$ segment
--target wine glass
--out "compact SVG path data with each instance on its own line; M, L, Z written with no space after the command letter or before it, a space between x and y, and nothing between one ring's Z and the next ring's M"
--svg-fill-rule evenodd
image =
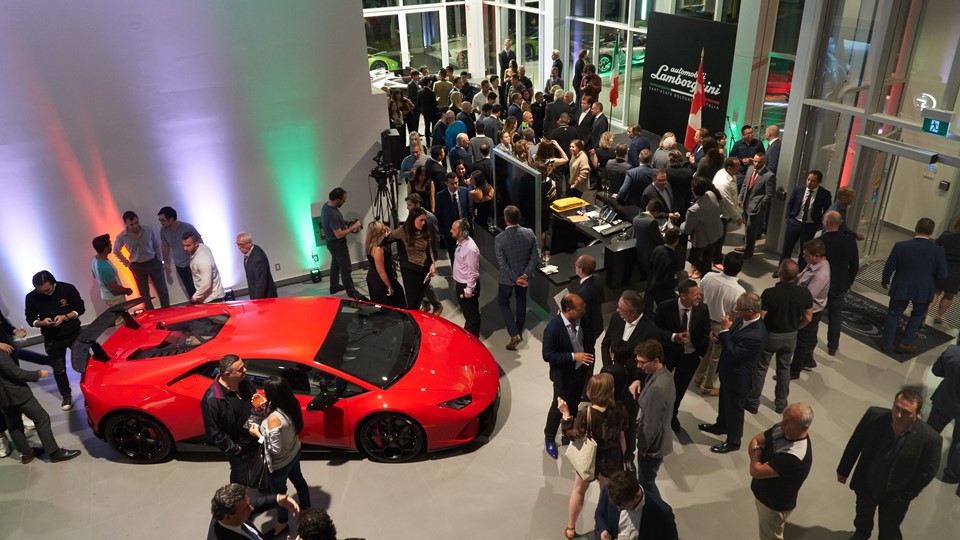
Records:
M544 266L549 266L550 254L549 250L544 250L542 256Z

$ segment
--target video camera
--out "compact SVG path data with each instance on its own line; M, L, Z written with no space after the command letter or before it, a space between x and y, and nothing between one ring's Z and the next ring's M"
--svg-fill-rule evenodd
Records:
M382 150L372 159L377 163L377 167L372 169L369 174L370 178L376 181L380 188L386 188L388 182L391 178L395 178L398 172L396 168L389 164L385 164L382 159L383 152Z

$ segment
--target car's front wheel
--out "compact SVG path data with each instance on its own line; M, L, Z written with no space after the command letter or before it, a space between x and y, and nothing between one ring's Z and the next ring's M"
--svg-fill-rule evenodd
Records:
M133 411L119 413L109 419L104 431L108 443L116 450L137 463L156 463L164 460L170 455L174 447L172 438L168 430L157 420L144 414Z
M370 65L370 69L371 71L382 70L387 70L387 65L385 61L381 60L376 60Z
M358 434L360 450L370 459L379 462L389 462L396 463L409 461L419 455L425 446L425 435L423 429L414 420L399 414L387 413L374 416L364 421Z
M606 54L600 55L598 66L598 72L603 74L611 70L612 64L612 58Z

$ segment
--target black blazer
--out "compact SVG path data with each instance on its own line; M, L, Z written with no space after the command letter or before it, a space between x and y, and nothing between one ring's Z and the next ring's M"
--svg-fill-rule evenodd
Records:
M585 112L581 110L571 122L571 126L575 128L577 132L577 138L584 142L585 148L588 149L592 147L591 145L592 129L595 118L590 110ZM585 115L588 117L581 123L581 118ZM564 148L565 153L569 153L569 148Z
M258 245L254 245L245 260L244 266L249 292L250 299L269 298L276 298L278 295L276 286L271 274L270 264L268 258L263 250Z
M856 238L839 231L822 233L819 238L825 245L826 258L830 264L830 280L829 295L837 295L849 290L859 270L859 256Z
M676 275L676 265L677 255L674 248L671 248L665 245L661 245L654 248L650 257L650 273L649 280L652 288L675 290L678 283Z
M657 305L654 321L660 332L660 339L664 347L665 356L675 362L681 358L683 353L683 346L671 340L672 334L686 331L681 324L681 317L678 305L678 300L668 300ZM690 309L690 333L689 337L692 342L698 357L702 357L705 353L709 343L710 321L708 308L704 302Z
M603 332L602 309L604 299L604 287L600 277L594 274L578 285L576 293L583 298L586 305L586 311L580 323L587 329L594 340ZM588 343L585 340L585 349L592 354L594 342L592 341Z
M884 496L903 497L908 501L913 499L930 483L938 469L941 455L942 437L922 420L918 419L911 427L904 443L892 464L887 479ZM877 458L883 436L891 427L892 418L890 409L870 406L861 419L848 442L837 468L837 473L842 476L848 476L856 461L856 465L850 486L855 491L870 490L868 477L873 461Z
M253 510L246 524L256 530L261 537L265 537L263 533L253 524L253 518L258 515L268 510L278 506L275 494L268 496L261 496L251 497L250 502ZM239 534L222 526L215 518L211 517L208 533L207 540L250 540L248 536Z
M568 105L562 100L554 101L546 105L544 115L543 133L549 136L558 126L557 123L563 112L568 112ZM569 149L564 149L565 154Z
M818 230L822 227L822 221L823 215L832 204L832 196L830 192L821 187L817 189L813 202L811 200L809 211L811 220ZM802 185L795 188L790 197L787 210L786 219L795 219L801 215L803 200L805 196L806 186Z
M609 365L611 361L609 350L615 341L621 340L626 323L618 313L614 312L611 317L603 339L601 343L601 355L603 365ZM649 316L641 315L640 319L637 323L636 327L627 342L631 351L641 342L649 339L660 340L660 331ZM631 372L635 371L635 366L631 364L634 368ZM631 375L630 380L634 379Z
M724 379L745 381L747 385L746 391L749 391L750 378L755 371L760 356L767 342L767 332L762 318L744 328L742 319L737 319L729 331L721 332L718 337L721 348L721 353L718 365L718 371Z
M501 49L498 56L500 71L498 74L502 79L504 73L509 67L509 60L517 60L516 52L512 48L509 52L503 49ZM510 81L502 80L501 82L504 84Z
M453 223L458 217L456 207L449 189L445 188L441 191L437 190L435 198L435 214L437 218L440 229L441 236L448 237L450 229ZM459 186L457 190L460 208L460 218L469 219L469 193L467 187Z
M654 248L664 245L663 235L660 231L658 222L651 216L645 212L641 212L633 221L634 234L636 241L636 251L638 262L645 271L649 267Z
M431 88L424 86L418 93L416 104L424 118L433 121L438 115L437 97L435 93ZM429 125L428 124L427 129L432 129L433 126Z
M591 143L590 148L596 149L599 145L600 139L603 134L609 130L609 121L606 115L601 112L600 116L595 116L592 122L591 133L591 137L590 139Z
M572 359L573 347L561 316L557 314L545 327L542 341L542 350L543 360L549 363L550 380L561 385L569 385L576 381L576 368L579 364ZM590 335L589 328L582 326L582 332L584 332L584 343L592 342L595 338ZM585 367L579 369L589 369Z
M20 405L30 400L33 396L32 392L26 382L39 382L39 371L29 371L21 369L11 356L4 351L0 349L0 407L5 408Z

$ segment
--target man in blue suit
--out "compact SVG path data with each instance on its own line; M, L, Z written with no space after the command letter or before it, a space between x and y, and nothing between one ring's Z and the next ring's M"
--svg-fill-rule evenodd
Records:
M893 352L896 333L901 318L908 304L913 303L911 314L900 342L895 349L897 353L912 354L916 352L916 346L912 345L917 333L923 322L934 294L936 281L947 277L947 264L944 250L931 239L935 226L934 221L928 218L920 218L915 228L916 235L913 239L895 243L886 261L882 275L881 285L889 291L890 300L883 334L883 351Z
M638 538L638 540L678 540L678 534L675 518L671 507L652 490L643 490L636 476L624 471L618 471L612 475L607 486L602 488L595 515L595 524L598 540L613 540L617 538ZM626 527L634 530L621 530L621 523Z
M734 312L737 318L735 322L725 315L721 320L721 331L715 336L721 347L718 371L721 385L718 415L715 424L698 424L701 431L717 435L727 434L727 441L709 448L713 453L726 453L740 449L743 428L745 404L752 385L752 376L756 371L759 358L767 342L767 332L763 321L760 316L761 304L759 296L755 293L744 293L737 299Z
M591 372L594 359L593 350L587 351L586 345L595 341L596 336L590 335L590 329L581 323L586 310L584 299L575 294L567 294L560 301L561 312L548 323L544 331L542 345L543 360L549 364L549 376L553 386L553 393L547 416L545 428L545 451L554 459L559 458L555 439L563 415L557 407L557 398L561 397L569 405L570 414L576 414L585 383Z
M441 237L448 253L450 261L453 261L456 248L456 241L450 234L450 230L454 222L459 219L469 219L469 195L466 187L458 186L458 179L456 173L451 172L446 174L446 190L442 190L436 193L435 200L435 212Z
M822 225L823 215L831 205L832 197L829 191L821 187L823 175L819 170L811 170L806 177L805 186L799 186L795 188L789 199L786 217L783 248L779 260L792 259L794 249L798 242L802 247L805 242L812 240ZM806 267L806 262L801 255L798 262L801 271ZM773 277L778 278L776 271Z
M960 345L950 345L935 362L931 370L934 375L943 379L931 397L932 407L927 419L928 425L940 434L949 423L954 423L952 440L947 453L947 464L943 472L942 481L949 484L960 484ZM956 492L960 497L960 486Z

